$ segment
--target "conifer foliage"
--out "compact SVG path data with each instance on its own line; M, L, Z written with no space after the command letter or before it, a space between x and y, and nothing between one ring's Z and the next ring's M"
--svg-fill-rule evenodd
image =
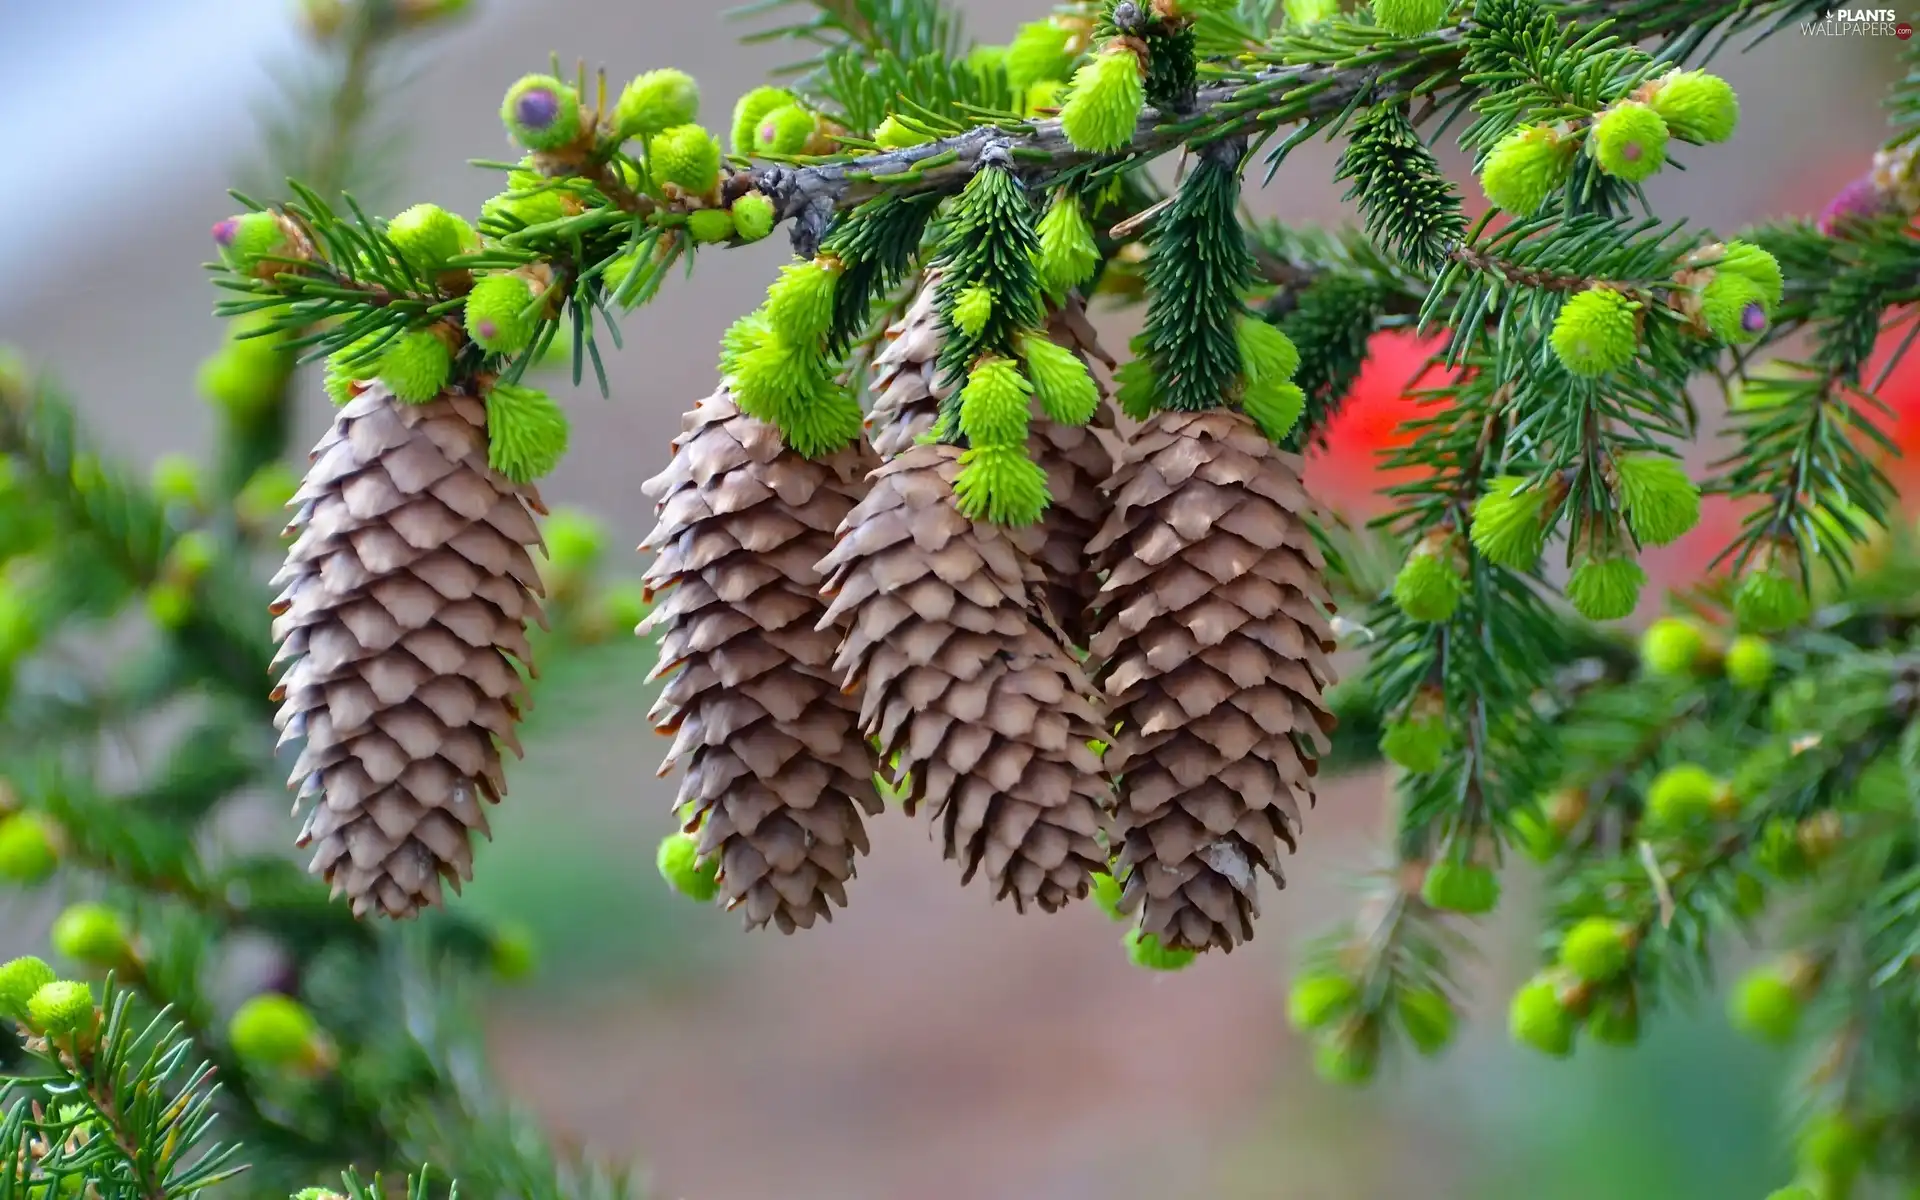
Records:
M1915 73L1893 91L1889 142L1821 218L1719 232L1647 215L1646 182L1741 150L1740 103L1710 54L1830 14L1816 0L1074 0L983 46L936 0L762 7L816 55L717 115L692 77L656 62L618 89L582 70L503 80L501 191L468 218L428 204L373 217L346 186L350 128L213 231L232 339L202 376L227 433L215 496L178 464L145 487L91 453L65 405L15 372L0 373L2 550L42 561L1 585L0 875L29 884L81 865L171 913L128 929L129 907L79 906L55 930L60 954L117 980L101 992L32 958L0 967L0 1010L53 1073L0 1124L0 1196L87 1176L99 1195L181 1198L222 1180L233 1156L207 1143L216 1109L267 1149L275 1187L324 1161L447 1158L489 1195L614 1195L473 1103L445 1046L367 1082L341 1064L381 1051L377 1032L306 1007L309 978L352 991L354 1013L435 991L448 958L512 957L502 936L433 909L468 873L533 681L532 660L637 624L659 641L653 721L682 777L656 863L674 889L791 934L849 904L871 822L913 818L989 898L1047 914L1090 895L1121 921L1136 964L1171 971L1254 938L1328 769L1384 758L1393 768L1396 826L1369 902L1309 953L1288 1009L1329 1079L1364 1083L1390 1053L1444 1049L1466 1005L1451 971L1470 922L1500 906L1502 863L1521 851L1551 874L1541 967L1510 998L1512 1037L1550 1056L1630 1041L1712 963L1723 934L1783 909L1784 955L1735 987L1731 1019L1754 1037L1804 1048L1793 1195L1840 1198L1920 1164L1920 919L1915 550L1888 483L1871 360L1890 316L1920 299ZM602 386L621 322L715 256L780 233L794 254L720 343L717 378L645 489L657 508L643 595L596 584L591 530L537 499L567 449L568 417L533 372L556 355ZM1331 518L1302 482L1302 463L1385 329L1434 339L1434 380L1393 455L1392 511L1360 533ZM346 905L272 861L208 862L182 833L273 768L240 733L270 719L277 702L314 867ZM85 750L108 717L191 692L225 698L149 793L103 795ZM97 695L25 670L59 622L109 617L140 594L162 638L152 665ZM374 50L461 7L439 0L304 4L314 36L341 49L332 119L358 121ZM1245 194L1313 137L1335 140L1356 224L1332 230L1244 220ZM244 927L281 940L293 979L212 1026L193 946ZM1652 598L1642 554L1692 534L1710 493L1744 514L1709 585ZM337 416L298 481L280 467L294 366L320 359ZM1683 467L1702 379L1725 385L1732 427L1704 479ZM305 1126L251 1085L264 1067L339 1095ZM1145 304L1126 355L1109 355L1092 330L1104 309ZM249 554L284 552L277 601L252 584ZM1472 158L1465 185L1440 170L1443 137ZM426 916L417 938L358 915ZM275 508L291 500L294 540L274 547ZM217 1099L191 1061L240 1081ZM1665 606L1637 644L1626 620Z

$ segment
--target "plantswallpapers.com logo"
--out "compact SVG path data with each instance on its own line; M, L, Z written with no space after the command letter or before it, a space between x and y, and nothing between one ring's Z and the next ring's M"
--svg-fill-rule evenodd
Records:
M1838 8L1823 20L1802 22L1801 31L1805 35L1892 37L1907 41L1912 35L1914 27L1893 8Z

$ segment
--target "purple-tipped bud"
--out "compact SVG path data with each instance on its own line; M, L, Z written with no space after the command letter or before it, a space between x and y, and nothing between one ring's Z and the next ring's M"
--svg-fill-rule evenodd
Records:
M1888 200L1875 184L1873 176L1871 171L1848 183L1824 208L1817 221L1817 227L1821 233L1832 236L1842 222L1851 219L1868 219L1888 211L1890 207Z
M1638 142L1627 142L1620 148L1620 156L1628 162L1637 162L1642 156L1644 150Z
M1741 319L1741 325L1746 332L1756 334L1764 330L1769 322L1764 306L1757 302L1750 302L1742 308Z
M239 219L235 217L230 217L217 222L212 228L212 236L217 245L224 248L232 245L239 231Z
M528 88L517 99L514 110L516 118L521 125L531 130L544 130L558 118L560 106L559 98L553 90L545 87Z
M479 338L490 341L499 337L499 330L496 322L489 318L481 318L476 323L474 331Z

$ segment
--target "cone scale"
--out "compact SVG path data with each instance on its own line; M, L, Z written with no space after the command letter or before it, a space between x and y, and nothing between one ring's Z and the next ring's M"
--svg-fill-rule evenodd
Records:
M505 793L501 748L520 753L514 728L527 704L522 672L531 670L525 623L542 620L540 580L530 552L542 545L533 514L544 511L534 488L515 484L489 468L484 403L452 390L423 405L400 404L385 388L372 385L350 399L316 447L288 532L297 534L274 585L284 588L274 604L277 664L290 664L274 693L283 745L305 739L289 784L312 803L297 844L313 849L312 869L349 900L355 913L407 917L442 899L442 886L471 879L472 835L489 833L484 809Z
M960 863L963 884L984 873L994 898L1051 912L1088 892L1093 874L1104 870L1108 786L1089 742L1099 738L1103 721L1081 669L1045 622L1039 597L1043 576L1030 557L1033 534L970 521L955 509L952 489L961 451L945 445L914 445L871 474L868 494L840 526L838 541L820 565L831 602L824 628L843 621L847 634L836 664L862 696L861 730L877 741L910 815L924 803L946 857Z
M1321 696L1333 680L1324 562L1305 519L1310 504L1299 480L1300 460L1275 448L1248 417L1227 410L1157 413L1134 436L1107 487L1111 511L1090 548L1107 574L1097 605L1100 623L1090 646L1118 730L1105 763L1118 779L1115 875L1124 881L1121 905L1168 948L1229 951L1253 935L1261 871L1284 887L1279 848L1292 849L1333 719Z
M660 675L669 677L651 716L658 731L675 739L660 774L684 767L676 805L703 858L718 856L721 903L741 911L749 929L772 925L785 934L810 926L847 902L845 888L868 845L863 818L880 812L872 750L857 730L857 700L843 693L832 662L843 632L828 621L816 564L832 545L835 529L852 509L872 458L858 445L816 462L786 449L774 427L740 413L724 386L687 415L668 468L643 486L659 507L659 523L641 548L658 551L645 583L662 598L640 630L660 633Z

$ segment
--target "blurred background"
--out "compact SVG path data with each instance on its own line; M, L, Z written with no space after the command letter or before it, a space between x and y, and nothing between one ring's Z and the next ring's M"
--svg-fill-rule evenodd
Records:
M922 829L896 814L880 821L849 908L832 925L792 938L741 934L733 917L678 901L656 877L652 848L668 828L672 782L656 780L646 655L621 644L550 683L466 905L529 925L541 946L541 970L490 1014L504 1080L566 1138L647 1163L659 1197L689 1200L1332 1200L1417 1196L1576 1200L1737 1200L1762 1193L1787 1170L1772 1086L1783 1064L1733 1038L1712 996L1662 1018L1638 1050L1585 1046L1572 1064L1536 1061L1505 1042L1504 999L1531 964L1527 868L1513 868L1503 920L1483 933L1471 1030L1441 1062L1399 1063L1362 1095L1319 1083L1284 1020L1284 987L1297 941L1349 914L1352 876L1373 866L1388 780L1351 776L1328 785L1256 942L1231 957L1163 978L1128 966L1115 928L1090 906L1026 920L957 885ZM235 207L225 193L257 158L259 106L303 54L293 6L280 0L0 0L0 76L10 80L9 155L47 183L0 188L0 335L66 381L104 442L136 463L203 448L214 422L191 381L220 334L204 272L208 227ZM465 161L509 154L496 113L501 90L517 76L587 52L616 82L649 67L677 65L702 80L708 125L787 56L779 46L742 46L714 8L652 0L475 0L470 14L424 48L382 103L405 140L390 179L362 200L377 213L428 200L471 215L501 182ZM1883 133L1877 98L1895 68L1897 41L1787 34L1718 64L1743 97L1741 135L1649 187L1659 212L1725 231L1776 213L1810 213L1867 164ZM592 510L612 529L616 558L652 525L640 484L662 465L680 413L709 390L720 331L757 302L784 249L775 242L704 259L702 271L625 324L626 349L611 358L612 398L555 388L574 416L574 452L545 490L550 502ZM1325 493L1364 509L1371 452L1391 426L1411 361L1403 355L1362 377L1349 418L1317 473ZM1290 221L1344 221L1330 147L1296 152L1253 207ZM1040 11L1012 0L963 0L970 32L995 43ZM45 915L0 898L0 959L40 943ZM328 418L313 379L296 442L310 445ZM1712 557L1699 543L1667 560L1680 573ZM261 820L285 822L278 797L267 797Z

